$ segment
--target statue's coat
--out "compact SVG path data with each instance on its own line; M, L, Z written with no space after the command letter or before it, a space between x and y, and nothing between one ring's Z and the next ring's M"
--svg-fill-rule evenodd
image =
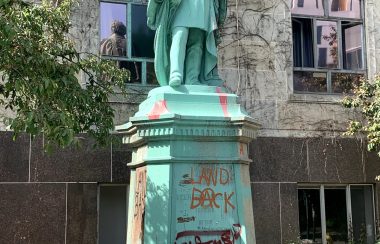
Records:
M147 23L148 27L156 31L154 44L155 58L155 72L160 85L163 86L168 85L170 68L170 57L169 59L171 40L171 26L181 0L174 1L172 0L149 0L147 11ZM215 67L217 62L216 50L215 46L218 41L218 37L214 32L216 28L207 30L206 37L205 50L206 54L204 56L202 68L202 75L201 80L207 80L207 78ZM214 9L219 28L223 24L226 17L227 9L227 4L226 0L208 0L214 2Z

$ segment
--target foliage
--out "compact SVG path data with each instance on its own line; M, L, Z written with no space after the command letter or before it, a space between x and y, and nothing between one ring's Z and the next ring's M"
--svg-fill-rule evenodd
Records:
M111 137L109 132L114 129L113 120L113 110L108 103L108 96L113 93L115 87L119 87L124 92L124 83L129 75L128 71L118 69L114 62L103 60L92 54L78 52L73 41L69 38L70 22L70 10L75 7L74 0L61 0L55 4L51 1L45 0L38 4L29 3L22 0L0 0L0 102L2 106L15 112L15 117L7 118L6 122L14 132L15 136L25 131L33 136L43 132L48 145L54 143L60 146L67 146L77 142L77 133L86 132L95 138L98 144L106 144ZM85 86L80 86L80 73L85 75Z
M348 135L353 135L359 133L363 133L367 136L368 142L368 151L377 151L380 157L380 76L376 76L373 81L366 80L362 80L359 86L354 89L354 95L346 97L343 101L343 105L348 108L358 109L361 113L364 121L352 120L346 133Z

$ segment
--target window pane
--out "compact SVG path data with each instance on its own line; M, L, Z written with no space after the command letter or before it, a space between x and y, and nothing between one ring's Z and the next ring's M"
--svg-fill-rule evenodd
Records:
M346 22L346 23L342 22L343 45L343 53L344 69L354 70L358 70L363 69L362 52L363 48L362 41L362 24L354 24Z
M148 61L147 66L147 83L150 84L154 85L158 85L158 81L156 77L154 67L154 63L149 63Z
M127 50L125 37L126 33L126 18L127 16L126 5L122 4L100 2L100 10L101 14L100 19L100 32L101 38L100 49L100 53L103 55L122 56L126 56L126 50Z
M330 8L329 13L330 11L330 16L338 17L351 18L361 18L361 5L360 0L329 0L329 4Z
M127 215L126 208L127 210L126 194L127 190L126 186L100 186L99 207L99 244L107 244L111 243L116 244L125 244L126 242Z
M341 73L333 73L331 74L332 82L332 92L335 93L352 93L354 87L359 85L361 80L364 76L363 74L359 74Z
M325 189L325 202L326 224L326 237L327 243L336 243L343 244L348 243L347 219L346 200L346 189Z
M320 36L317 36L317 47L318 63L318 67L327 68L338 68L338 45L337 26L337 22L327 21L317 21L317 29L320 28Z
M318 72L298 71L294 71L294 77L293 75L294 83L294 91L313 92L327 92L327 74L322 72Z
M312 28L312 19L294 18L292 19L293 47L293 51L294 67L314 67L313 43Z
M310 15L319 16L324 16L323 1L324 0L292 0L292 4L291 13L294 14Z
M154 38L155 32L151 30L147 27L147 22L146 11L147 5L132 5L132 21L131 19L132 27L132 56L137 57L147 57L154 58Z
M121 61L122 65L120 67L124 68L130 71L130 80L127 82L132 83L141 83L141 69L142 65L141 62L125 61Z
M318 189L299 189L298 192L299 214L300 232L300 236L302 241L306 243L322 243L322 230L321 225L320 202L320 194Z
M365 243L370 244L375 243L375 237L374 232L375 228L374 223L374 210L372 194L372 186L351 186L351 197L352 219L352 232L355 243Z

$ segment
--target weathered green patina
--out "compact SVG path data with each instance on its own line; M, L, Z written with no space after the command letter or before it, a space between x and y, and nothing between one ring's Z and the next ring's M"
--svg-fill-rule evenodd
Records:
M221 86L223 82L218 76L216 67L217 63L217 50L216 46L219 38L217 32L218 28L223 24L226 16L226 0L150 0L148 4L147 14L149 27L156 31L155 43L154 47L155 51L155 70L157 78L161 86L169 85L172 86L178 86L182 84L195 85L203 84Z
M124 142L133 149L132 160L127 166L132 167L129 204L128 243L162 244L173 243L234 243L255 244L255 236L249 171L248 144L254 138L259 125L251 118L237 102L237 95L227 93L222 87L184 85L177 87L164 86L152 90L130 122L117 129L125 133Z

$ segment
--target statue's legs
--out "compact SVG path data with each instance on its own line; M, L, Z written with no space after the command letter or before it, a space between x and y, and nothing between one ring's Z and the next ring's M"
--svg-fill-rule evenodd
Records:
M205 53L204 46L204 41L206 32L200 29L196 28L190 28L188 37L186 50L185 67L185 83L188 85L200 85L201 83L199 78L201 71L202 59L204 51Z
M183 27L174 27L172 31L172 42L170 50L170 71L169 86L178 86L182 83L184 76L184 65L186 53L186 46L188 38L189 32L189 28Z

